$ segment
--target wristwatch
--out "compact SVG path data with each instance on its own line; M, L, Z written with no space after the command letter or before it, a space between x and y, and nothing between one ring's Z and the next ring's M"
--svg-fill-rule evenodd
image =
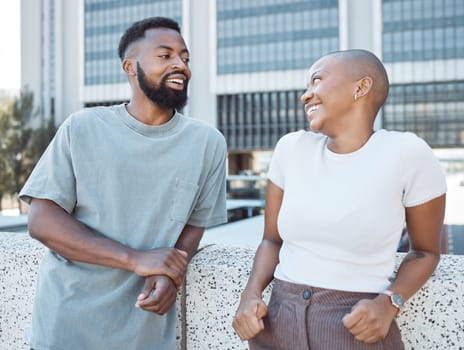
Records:
M397 294L390 290L386 290L381 293L390 297L390 301L392 305L398 309L398 313L401 311L404 306L405 302L403 298L400 294Z

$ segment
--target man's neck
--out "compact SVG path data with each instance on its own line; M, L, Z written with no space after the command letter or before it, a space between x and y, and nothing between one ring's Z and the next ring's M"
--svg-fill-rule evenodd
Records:
M130 115L142 123L149 125L161 125L166 123L175 115L175 110L166 108L162 108L157 105L153 103L137 103L132 100L126 105L126 109Z

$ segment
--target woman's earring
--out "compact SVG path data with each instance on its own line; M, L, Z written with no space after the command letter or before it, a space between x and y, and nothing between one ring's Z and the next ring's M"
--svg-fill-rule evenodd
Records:
M354 100L357 101L358 96L357 91L354 95Z

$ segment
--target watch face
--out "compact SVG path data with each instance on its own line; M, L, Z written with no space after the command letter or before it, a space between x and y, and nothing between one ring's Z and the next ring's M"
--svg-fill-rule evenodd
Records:
M391 298L393 305L394 305L400 308L404 306L404 301L402 297L398 294L393 294L392 293Z

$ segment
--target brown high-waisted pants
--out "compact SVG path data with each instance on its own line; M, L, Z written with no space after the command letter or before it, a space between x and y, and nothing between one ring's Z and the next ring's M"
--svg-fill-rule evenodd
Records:
M396 322L392 323L386 338L373 344L366 344L355 339L353 335L343 326L342 319L360 299L372 299L379 294L368 293L346 292L312 287L304 285L295 284L276 279L268 306L268 314L264 319L264 330L256 337L248 342L250 350L359 350L403 350L404 346L401 339L401 335Z

